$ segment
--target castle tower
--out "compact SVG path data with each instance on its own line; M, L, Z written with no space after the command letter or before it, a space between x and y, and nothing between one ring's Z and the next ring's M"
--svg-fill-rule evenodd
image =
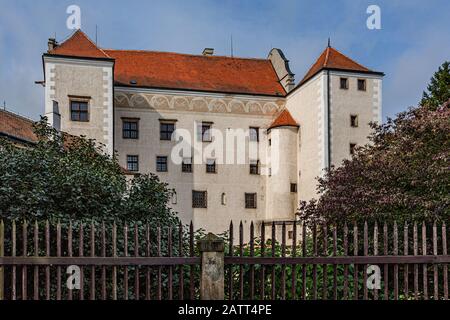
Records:
M77 135L83 135L102 143L109 154L113 154L114 147L113 136L113 77L114 59L110 58L105 52L97 47L82 31L78 30L60 46L52 39L49 43L49 51L43 55L43 59L45 75L45 113L50 124L56 128L67 133Z

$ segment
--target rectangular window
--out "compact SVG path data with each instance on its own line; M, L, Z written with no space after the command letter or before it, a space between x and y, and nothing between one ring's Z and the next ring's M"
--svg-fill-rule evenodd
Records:
M192 207L195 208L207 208L207 192L205 191L192 191Z
M71 120L73 121L84 122L88 122L89 120L88 106L88 102L86 101L70 101Z
M270 138L268 141L269 146L273 145L272 144L272 140Z
M259 174L259 160L250 160L250 174L257 175Z
M167 172L168 170L168 166L167 159L169 159L165 156L158 156L156 160L156 171L159 172Z
M358 116L356 115L351 115L350 117L351 127L355 127L354 128L358 127Z
M355 154L355 150L357 145L354 143L350 143L350 155L354 155Z
M257 127L250 127L249 132L250 141L257 142L259 142L259 128Z
M211 130L212 124L210 123L202 122L201 127L201 141L206 142L211 142L212 140Z
M290 188L290 192L293 193L297 193L297 184L295 183L291 183Z
M192 158L183 158L182 165L182 172L187 173L191 173L192 171Z
M248 209L256 209L257 207L257 194L255 193L245 193L245 208Z
M207 159L206 168L206 172L209 173L217 173L216 162L216 160L214 159Z
M291 240L293 239L293 231L288 231L288 239Z
M138 139L138 124L139 120L135 119L123 119L123 138L126 139Z
M127 155L127 169L130 171L135 172L139 171L139 156L137 155Z
M175 130L175 123L173 122L160 122L160 140L169 141L172 139L172 135Z
M340 78L340 88L343 89L348 89L348 78Z
M366 80L364 79L358 79L358 90L361 91L366 91Z

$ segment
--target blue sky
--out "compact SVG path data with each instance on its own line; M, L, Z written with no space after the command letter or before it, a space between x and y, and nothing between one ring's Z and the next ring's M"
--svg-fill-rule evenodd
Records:
M383 89L383 117L392 116L412 105L416 105L431 76L445 60L450 60L450 1L446 0L370 0L315 0L233 1L229 0L213 1L120 1L44 0L0 0L0 103L6 100L7 108L35 119L43 112L44 105L43 88L33 83L43 79L41 55L46 50L48 38L56 34L58 40L62 40L72 33L66 27L66 8L72 4L80 5L82 14L82 28L91 38L95 38L95 24L99 29L98 36L99 46L106 48L141 49L190 53L201 53L204 47L214 47L217 54L230 55L230 36L233 35L235 56L252 57L266 57L271 47L281 47L289 61L298 82L326 46L327 38L331 36L332 46L372 69L386 73ZM381 7L382 30L370 30L366 28L367 8L371 3Z

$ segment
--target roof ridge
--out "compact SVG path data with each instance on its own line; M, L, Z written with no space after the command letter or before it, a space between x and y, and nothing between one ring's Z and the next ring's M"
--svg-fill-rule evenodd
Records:
M354 63L361 67L370 71L372 71L372 70L361 64L355 61L355 60L344 54L340 51L332 47L330 48L332 49L346 58L350 60Z
M328 46L326 50L326 54L325 59L323 66L324 67L326 67L328 63L330 50L331 47Z
M24 120L34 124L37 121L35 120L30 118L24 115L22 115L18 113L14 112L10 110L4 109L0 109L0 112L3 112L15 117L20 118Z
M178 55L191 56L199 57L212 58L227 58L231 59L248 60L252 60L265 61L269 62L270 60L266 58L246 57L238 57L234 56L218 55L206 56L201 54L185 53L170 51L151 50L135 49L119 49L105 48L102 50L111 51L129 52L150 53L160 53L165 54L165 53Z
M77 29L69 36L62 41L61 44L56 47L51 51L53 51L59 48L64 48L64 47L69 40L73 38L76 34L80 34L86 39L98 50L106 57L108 58L112 58L107 54L106 54L102 48L101 48L91 40L89 36L80 29Z

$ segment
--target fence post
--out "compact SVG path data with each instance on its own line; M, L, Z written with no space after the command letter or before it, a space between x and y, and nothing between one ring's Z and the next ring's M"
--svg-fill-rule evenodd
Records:
M3 220L0 220L0 257L3 257L4 255L4 224ZM0 266L0 301L4 300L4 267L2 266Z
M197 245L201 255L201 267L200 290L200 300L224 300L224 241L210 232L206 237L199 241Z

